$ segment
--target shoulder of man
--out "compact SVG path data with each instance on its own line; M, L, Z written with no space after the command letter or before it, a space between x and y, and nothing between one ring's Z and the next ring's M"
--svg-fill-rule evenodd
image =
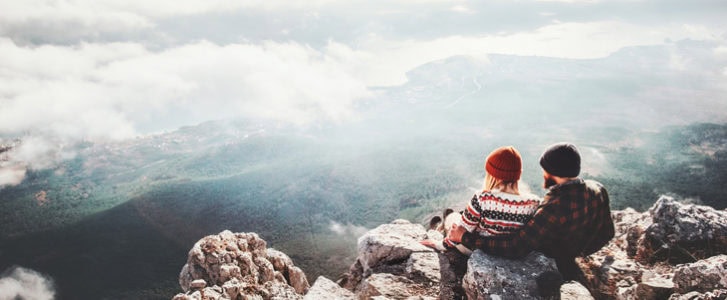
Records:
M605 188L600 182L590 179L585 179L584 182L588 188L598 190L606 189Z
M550 201L555 199L559 199L565 197L570 193L572 193L577 190L582 190L585 185L583 180L579 179L571 181L561 184L549 188L544 197L544 200Z

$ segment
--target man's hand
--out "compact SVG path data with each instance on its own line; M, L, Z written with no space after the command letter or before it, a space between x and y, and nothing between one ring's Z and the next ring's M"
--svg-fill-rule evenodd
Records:
M457 224L453 224L447 235L447 238L451 241L457 243L461 243L461 241L462 237L466 230L464 226L460 226Z

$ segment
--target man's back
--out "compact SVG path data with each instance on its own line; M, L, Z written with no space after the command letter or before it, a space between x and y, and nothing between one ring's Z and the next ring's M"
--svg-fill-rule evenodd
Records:
M542 213L548 213L548 220L550 224L546 225L552 232L547 233L543 238L550 236L551 240L543 239L535 249L551 257L569 257L586 256L596 251L605 245L614 235L614 226L611 217L609 198L606 189L598 182L591 180L576 179L571 181L552 187L544 198L544 203L541 207Z

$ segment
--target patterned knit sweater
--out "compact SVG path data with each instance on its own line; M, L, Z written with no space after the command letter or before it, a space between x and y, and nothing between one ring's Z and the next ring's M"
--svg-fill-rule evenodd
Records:
M539 206L541 201L536 195L518 195L501 192L497 190L488 192L486 191L479 194L475 194L462 214L459 225L465 227L467 231L472 232L474 231L484 236L501 235L508 234L518 229L528 222ZM445 242L452 246L456 244L446 239Z

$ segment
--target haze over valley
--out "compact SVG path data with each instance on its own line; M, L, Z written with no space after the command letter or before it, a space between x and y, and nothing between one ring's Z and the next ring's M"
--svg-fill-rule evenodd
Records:
M727 121L727 39L723 5L707 1L685 7L680 3L649 1L635 3L590 1L474 4L464 1L427 1L380 3L321 1L305 5L279 1L218 3L162 2L157 6L109 1L56 4L37 1L0 3L0 165L0 285L8 293L46 299L167 299L179 291L178 275L191 245L201 237L225 230L257 233L273 247L290 255L312 281L320 274L334 279L353 263L358 235L400 217L422 224L446 207L461 207L482 185L484 156L498 146L513 145L524 155L523 181L538 195L544 195L538 157L546 146L563 140L577 144L583 157L583 177L602 181L610 193L612 208L645 210L662 194L723 209L727 206Z

